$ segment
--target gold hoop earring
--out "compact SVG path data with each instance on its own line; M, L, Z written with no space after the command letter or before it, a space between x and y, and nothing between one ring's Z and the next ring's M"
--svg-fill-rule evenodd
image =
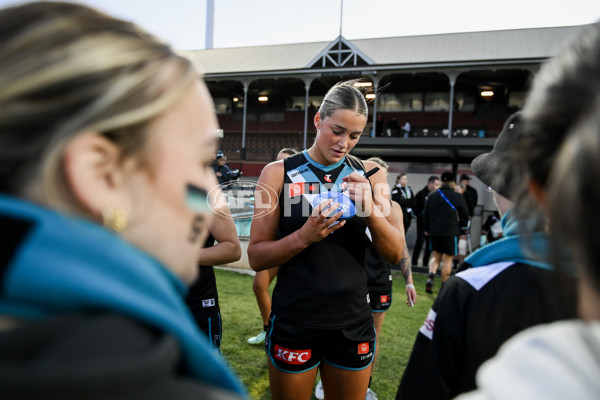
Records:
M117 233L122 231L126 228L128 223L128 219L124 211L110 207L106 207L102 212L103 224L105 227Z

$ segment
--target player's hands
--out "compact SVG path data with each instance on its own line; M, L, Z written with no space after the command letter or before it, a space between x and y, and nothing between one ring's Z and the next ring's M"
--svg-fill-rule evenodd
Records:
M370 181L366 178L356 173L353 173L343 178L343 180L346 184L345 191L350 198L355 204L357 212L365 216L371 215L373 208L373 196Z
M412 307L416 303L417 295L416 291L414 287L407 287L406 290L407 300L406 304Z
M300 236L307 244L318 242L322 240L330 234L344 226L346 221L344 220L339 221L339 218L343 215L343 210L337 211L341 204L330 199L325 199L315 207L313 209L310 216L300 230Z

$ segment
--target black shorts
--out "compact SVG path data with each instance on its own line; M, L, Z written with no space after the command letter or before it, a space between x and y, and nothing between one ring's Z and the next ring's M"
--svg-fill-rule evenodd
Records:
M373 312L383 312L387 311L390 307L392 302L392 287L387 291L375 291L369 290L370 304Z
M429 237L430 241L430 250L438 252L444 254L453 256L457 255L457 236L451 236L445 237L437 236Z
M206 334L213 345L218 349L220 349L221 340L222 336L222 324L221 319L220 312L216 311L214 313L208 314L198 315L194 315L194 318L199 328Z
M372 315L346 328L328 329L307 328L272 314L269 320L269 324L265 341L265 349L272 364L281 371L289 373L299 373L307 371L316 367L323 361L335 367L348 370L363 370L371 364L374 354L376 335Z

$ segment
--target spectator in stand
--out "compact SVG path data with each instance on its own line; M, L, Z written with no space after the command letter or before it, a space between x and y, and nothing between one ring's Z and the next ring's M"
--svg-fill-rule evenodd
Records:
M400 126L398 122L396 117L394 115L388 123L387 128L387 136L395 137L399 137Z
M418 335L398 392L397 399L451 399L461 393L474 389L476 371L483 362L494 356L503 343L518 332L535 325L574 317L576 313L575 281L573 276L556 273L539 255L548 251L547 235L542 230L526 235L521 235L514 201L522 175L503 170L503 166L511 164L510 157L521 136L521 124L518 113L508 119L491 152L477 157L472 163L473 172L483 182L493 188L494 201L502 218L502 223L506 236L503 240L492 243L478 250L467 258L462 271L449 279L439 293ZM517 393L511 398L546 398ZM509 385L508 382L498 380L498 385ZM535 218L536 213L529 210L530 218ZM536 252L526 250L527 245Z
M270 285L277 275L279 268L277 267L272 268L256 272L253 281L253 289L257 302L262 319L263 325L263 330L258 335L251 337L246 341L250 344L258 344L263 343L265 338L267 329L269 316L271 311L271 298L268 290ZM278 161L298 153L295 149L285 148L279 151L276 160Z
M404 138L408 138L410 134L411 130L411 127L410 120L407 118L401 129L402 129L403 136Z
M424 208L424 215L425 235L429 236L430 244L433 254L429 264L429 273L426 285L426 292L431 294L435 275L440 266L442 286L450 276L453 258L457 253L458 234L465 234L469 220L468 210L463 196L455 191L454 175L450 170L441 174L441 187L427 196Z
M381 114L378 114L376 120L376 129L375 136L377 137L381 137L383 136L384 128L384 122L385 122Z
M598 399L600 395L600 273L597 238L600 234L600 218L598 212L600 193L598 186L600 164L600 21L583 29L572 43L541 67L534 81L523 110L524 138L513 152L516 157L504 167L517 168L524 164L524 170L518 169L518 173L527 176L519 192L519 205L536 206L547 213L550 225L552 261L562 270L575 270L578 276L578 319L543 325L524 331L504 344L495 357L486 362L477 373L478 391L461 396L461 400L526 398L531 399Z
M61 2L30 2L0 10L0 226L2 241L0 261L0 377L3 399L119 399L246 398L244 388L196 325L182 297L197 276L196 264L213 219L211 189L218 185L210 164L215 150L217 121L210 93L190 61L176 53L169 45L128 21L117 19L80 4Z
M414 212L416 216L417 226L417 234L412 256L412 265L415 266L421 265L428 266L431 252L429 244L429 238L425 234L423 214L425 200L429 193L437 189L440 185L440 179L436 176L430 176L427 181L427 185L415 195ZM424 245L422 264L418 262L422 246Z
M396 186L392 189L391 194L392 200L398 203L401 207L403 215L405 233L407 232L411 224L413 213L414 202L415 202L414 194L411 187L407 185L408 180L406 172L401 174L396 177Z

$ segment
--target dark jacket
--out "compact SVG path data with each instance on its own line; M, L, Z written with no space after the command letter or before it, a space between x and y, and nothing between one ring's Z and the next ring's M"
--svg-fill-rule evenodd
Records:
M461 233L466 233L469 217L468 209L463 196L447 186L429 194L426 199L424 209L424 226L425 232L428 232L430 237L446 237L457 236Z
M478 202L478 191L469 185L466 185L466 190L463 194L464 197L469 211L469 215L472 217L474 214L474 209Z
M427 185L415 195L414 205L413 209L415 214L417 218L418 223L423 221L423 215L425 200L427 196L428 196L430 192Z
M228 391L210 386L180 372L181 366L181 355L179 343L173 336L119 314L67 314L32 322L28 321L15 329L0 333L0 384L3 399L47 399L74 400L98 399L131 400L196 399L229 400L241 398Z

